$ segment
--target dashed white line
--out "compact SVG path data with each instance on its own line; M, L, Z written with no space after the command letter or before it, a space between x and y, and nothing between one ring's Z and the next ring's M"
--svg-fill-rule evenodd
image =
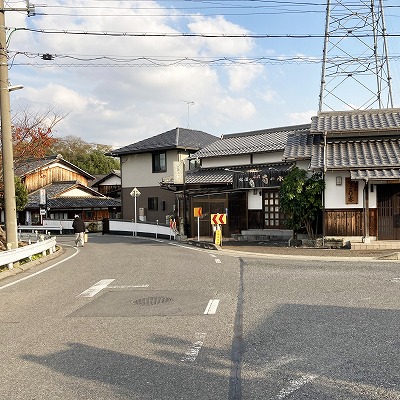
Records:
M103 289L107 287L110 283L114 281L116 279L105 279L98 282L94 285L77 296L75 297L92 297Z
M182 357L181 361L186 362L194 362L196 359L203 345L205 336L206 336L206 333L197 333L196 335L196 339L192 346L190 348L185 354L184 357Z
M217 263L221 263L221 260L219 259L215 259L216 264Z
M147 288L150 286L148 285L122 285L118 286L108 286L109 289L121 289L138 288Z
M215 314L220 300L218 299L211 299L208 303L208 304L204 312L204 314L208 315Z

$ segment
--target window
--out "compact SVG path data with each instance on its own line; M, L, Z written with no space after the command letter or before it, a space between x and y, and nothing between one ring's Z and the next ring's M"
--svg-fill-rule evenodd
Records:
M276 228L282 228L284 225L283 220L284 222L284 213L280 212L279 201L279 191L271 190L273 191L264 191L264 219L265 227Z
M149 197L148 200L148 210L155 211L159 210L158 209L158 197Z
M162 152L158 153L153 153L152 156L152 171L155 172L164 172L167 170L166 163L166 154L165 152Z

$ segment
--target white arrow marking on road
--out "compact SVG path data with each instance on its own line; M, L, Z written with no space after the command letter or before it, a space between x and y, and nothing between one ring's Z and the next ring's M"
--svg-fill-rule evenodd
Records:
M319 376L313 375L304 375L306 376L302 376L295 380L293 380L289 382L289 386L286 388L281 390L277 396L278 399L284 399L286 398L294 392L298 390L303 386L312 381L316 379Z
M221 263L221 260L219 259L215 259L216 264L217 263Z
M206 333L197 333L196 336L196 340L193 344L191 348L185 354L181 361L188 362L194 362L196 359L203 345L205 336L206 336Z
M103 289L107 287L110 283L114 281L116 279L106 279L98 282L94 285L77 296L75 297L92 297Z
M218 299L211 299L208 304L204 312L204 314L211 315L211 314L215 314L220 300Z

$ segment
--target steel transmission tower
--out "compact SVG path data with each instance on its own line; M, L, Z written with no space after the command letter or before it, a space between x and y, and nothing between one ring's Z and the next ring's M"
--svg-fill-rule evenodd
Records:
M319 111L335 111L356 109L391 108L393 105L386 36L386 31L384 23L384 9L382 0L327 0L325 34L321 84L319 102Z

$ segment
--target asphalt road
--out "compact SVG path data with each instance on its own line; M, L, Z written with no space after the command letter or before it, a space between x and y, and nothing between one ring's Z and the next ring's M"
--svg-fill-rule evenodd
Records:
M33 267L22 273L0 280L0 364L2 372L0 399L20 399L199 399L314 399L400 399L400 359L399 355L400 279L399 262L363 260L280 258L276 255L253 256L249 253L207 250L162 240L93 235L84 248L74 249L72 236L61 236L59 240L65 251L62 255Z

